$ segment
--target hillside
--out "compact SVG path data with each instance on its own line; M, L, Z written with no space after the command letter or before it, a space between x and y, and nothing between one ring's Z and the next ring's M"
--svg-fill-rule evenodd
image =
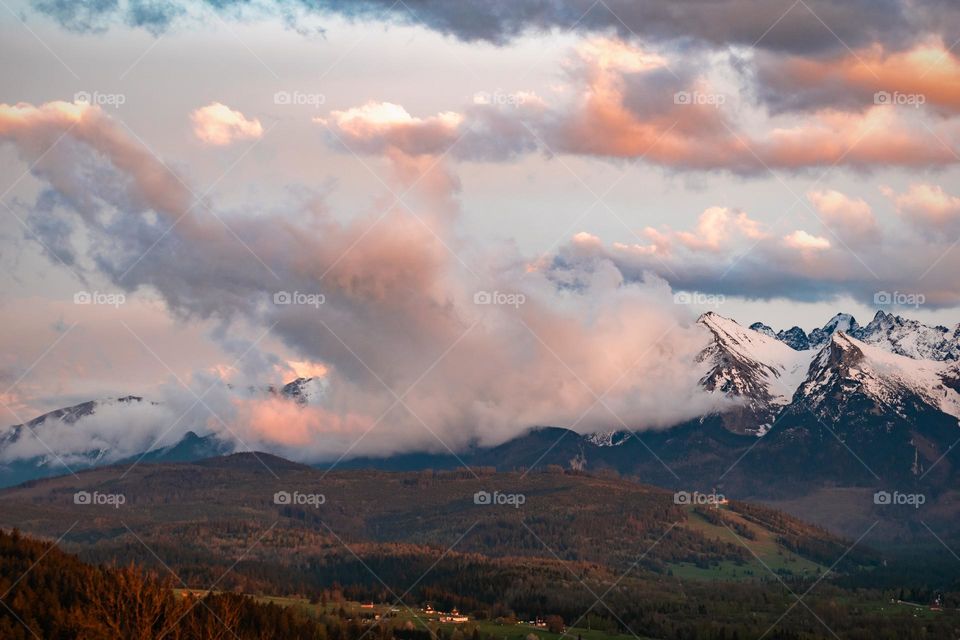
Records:
M697 566L704 570L727 563L762 571L750 552L724 531L705 532L695 504L676 504L674 492L621 480L559 471L496 473L491 469L404 473L357 471L326 473L262 454L237 454L190 464L140 464L123 478L111 467L31 483L0 492L0 524L50 536L60 536L64 522L78 521L62 544L89 557L104 557L130 546L130 528L151 545L174 547L189 539L193 553L224 559L242 551L255 533L274 528L249 556L251 560L290 562L298 554L342 555L344 543L357 543L374 554L388 548L445 549L454 544L456 554L480 554L491 558L530 557L599 564L614 571L633 566L638 549L653 547L641 563L643 568L660 574L681 566ZM790 532L842 553L845 542L788 518ZM802 572L814 570L826 557L804 558L779 544L765 550ZM760 521L743 524L735 506L728 506L717 514L752 531L747 540L762 537L777 542L788 530L771 535ZM124 496L120 506L73 503L76 491ZM286 505L274 502L278 491L292 496ZM488 493L493 504L477 504L477 494ZM320 501L304 497L322 494ZM857 561L870 562L866 554Z
M882 628L899 638L941 637L958 622L953 611L917 619L911 608L885 607L895 588L838 587L837 577L861 582L880 566L877 554L770 509L736 501L720 506L675 503L673 493L616 479L559 472L499 474L484 470L443 473L322 472L272 457L241 454L189 464L142 464L121 480L111 467L37 482L0 492L0 517L6 525L15 520L30 532L62 537L60 546L93 563L136 562L169 579L144 578L138 569L93 569L45 544L0 536L0 550L27 545L19 559L0 562L0 587L34 564L9 601L15 612L53 640L72 638L72 625L91 601L127 603L146 592L164 619L195 592L234 632L226 634L202 606L192 624L207 626L174 636L113 632L113 638L311 638L315 636L359 640L366 630L355 601L378 603L373 610L390 614L374 627L382 640L524 639L532 632L541 640L560 640L560 634L518 626L518 621L551 616L586 640L756 638L776 627L775 637L867 637ZM422 605L465 611L470 621L457 625L422 622ZM119 505L75 504L75 491L125 496ZM523 500L473 501L477 491L523 494ZM0 610L0 622L13 640L31 637ZM324 500L283 499L275 505L274 492L324 495ZM815 586L804 608L792 607L796 593ZM91 589L68 586L87 584L73 574L101 576ZM955 608L960 592L946 589L946 603ZM222 592L252 593L261 605ZM926 598L927 587L904 593ZM45 585L43 598L33 596L39 584Z

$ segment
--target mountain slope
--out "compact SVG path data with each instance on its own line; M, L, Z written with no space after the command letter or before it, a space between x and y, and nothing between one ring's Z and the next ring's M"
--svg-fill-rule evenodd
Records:
M106 443L91 447L89 451L58 450L56 439L48 435L53 429L63 433L63 427L75 427L83 421L104 418L116 425L142 425L145 419L142 413L144 409L163 409L163 403L147 400L140 396L129 395L89 401L45 413L32 419L25 424L14 425L0 432L0 486L7 486L33 479L52 476L106 464L119 463L131 463L136 460L157 461L190 461L224 454L233 450L234 446L213 434L197 435L196 431L187 431L178 441L128 456L130 449L121 454ZM269 385L242 390L251 395L272 395L287 399L301 406L317 402L326 394L327 386L325 379L300 377L280 387ZM173 417L168 417L166 422L158 422L164 435L170 423L177 425ZM205 430L205 424L179 425L184 428L192 426L197 430ZM23 456L24 445L30 445L31 453ZM170 437L176 437L179 433L169 433Z
M776 545L759 553L797 557L778 543L765 521L781 520L791 534L828 546L836 557L846 544L831 535L758 506L733 503L711 516L695 505L678 503L672 491L621 479L553 470L530 473L495 473L489 470L397 473L366 471L321 471L261 453L267 466L251 463L246 453L192 463L141 464L128 472L123 467L105 467L0 491L0 527L19 523L35 534L48 535L67 522L80 521L63 540L72 549L129 552L130 530L138 531L151 548L188 543L214 557L231 559L251 545L245 534L237 536L238 526L256 530L276 524L277 535L257 546L254 557L306 565L301 553L349 556L343 544L377 545L385 552L397 553L397 545L433 545L442 550L459 538L455 552L500 557L553 557L554 551L567 561L597 563L620 572L635 565L637 549L649 549L643 566L663 574L672 566L697 563L705 567L726 561L753 565L752 556L735 540L716 541L713 530L706 536L702 518L742 523L741 514L750 514L757 533ZM121 507L74 503L73 496L78 490L126 497ZM292 498L278 501L275 495L323 495L317 506ZM519 503L476 499L481 494L522 497Z
M745 496L801 491L829 485L878 486L882 481L919 482L922 477L931 490L950 487L960 466L953 463L952 447L960 437L960 366L952 360L924 360L891 352L896 348L917 355L931 352L918 348L950 335L938 329L932 333L919 326L881 313L864 328L847 314L838 314L817 333L830 336L820 349L795 350L764 324L747 329L732 320L709 312L698 321L709 333L709 343L696 357L699 383L709 392L722 395L728 408L663 430L636 432L613 430L584 435L559 427L536 427L495 447L472 447L455 454L415 451L379 458L355 458L338 462L336 469L386 469L390 470L457 469L463 464L509 470L555 465L567 469L626 474L664 487L707 490L721 481ZM232 448L212 436L190 432L175 444L144 453L143 461L191 461L227 453ZM8 461L0 471L0 482L7 484L65 472L46 457ZM262 388L257 392L281 395L300 405L312 403L327 392L324 382L303 378L277 388ZM97 411L97 403L85 403L40 417L29 423L39 431L50 424L81 420ZM99 466L109 459L104 451L92 451L85 466ZM7 443L30 432L20 426L6 432ZM143 404L147 401L134 397L115 400L122 406ZM849 334L845 330L876 339L872 344ZM330 461L317 463L317 468L328 468Z
M910 487L924 478L930 488L947 486L954 469L948 454L960 436L960 394L957 390L955 364L916 360L887 352L838 332L812 362L807 377L797 390L793 401L778 420L778 425L757 449L753 470L761 475L773 476L788 471L793 482L838 482L844 484L877 484Z
M773 422L777 414L791 401L794 391L802 379L812 354L797 351L765 333L745 328L732 320L711 312L704 315L697 321L711 331L714 341L697 356L698 364L704 368L700 383L709 391L723 394L738 401L739 407L723 414L724 423L731 431L762 436Z
M820 412L821 418L836 420L843 414L847 403L859 395L869 396L879 405L903 417L922 404L960 418L960 394L949 386L952 374L957 370L954 366L929 360L919 360L895 354L873 345L869 345L841 332L833 335L830 344L814 358L807 377L797 390L797 395L809 406Z
M941 361L957 361L960 357L960 325L952 331L942 326L931 327L917 321L886 313L880 310L868 325L851 334L863 342L874 345L892 353L914 358Z
M842 332L856 339L895 354L917 359L940 361L960 361L960 323L952 330L942 326L930 326L923 323L879 310L868 325L860 326L850 314L837 314L821 328L814 329L808 334L797 325L788 330L776 332L770 327L760 322L753 323L750 328L776 338L796 350L818 349L824 347L835 332Z

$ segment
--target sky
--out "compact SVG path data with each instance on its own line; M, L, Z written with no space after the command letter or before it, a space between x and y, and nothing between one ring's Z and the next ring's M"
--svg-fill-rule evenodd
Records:
M14 424L71 402L134 392L191 411L170 431L168 415L152 415L130 447L201 424L254 446L286 447L312 457L421 448L444 450L500 441L531 425L660 428L703 412L716 400L696 395L691 360L706 338L694 320L707 309L749 323L813 329L841 310L867 323L878 308L952 328L960 321L958 144L960 11L944 0L766 1L571 0L567 2L318 1L6 0L0 8L0 386L0 424ZM330 387L323 404L295 414L284 404L220 393L223 389L282 383L300 375L322 375Z

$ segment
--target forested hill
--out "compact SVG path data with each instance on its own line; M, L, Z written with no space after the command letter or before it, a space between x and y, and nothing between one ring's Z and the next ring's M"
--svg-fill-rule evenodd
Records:
M208 640L276 638L305 640L323 637L327 630L324 625L301 610L256 602L252 598L233 594L215 594L200 598L176 595L174 578L143 571L132 565L116 568L93 567L47 543L26 537L17 532L0 532L0 592L4 606L0 608L0 637L4 640L64 640L78 638L86 640L174 640L201 639Z

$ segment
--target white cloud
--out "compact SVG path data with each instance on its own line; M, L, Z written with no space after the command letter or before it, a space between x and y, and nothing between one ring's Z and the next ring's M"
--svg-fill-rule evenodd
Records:
M796 230L783 238L784 244L788 247L801 251L823 251L828 249L832 246L830 242L827 238L813 235L803 230Z
M195 110L191 115L191 119L195 136L204 143L219 146L227 145L237 140L258 139L263 135L263 127L257 118L249 119L242 113L218 102L214 102L206 106Z

